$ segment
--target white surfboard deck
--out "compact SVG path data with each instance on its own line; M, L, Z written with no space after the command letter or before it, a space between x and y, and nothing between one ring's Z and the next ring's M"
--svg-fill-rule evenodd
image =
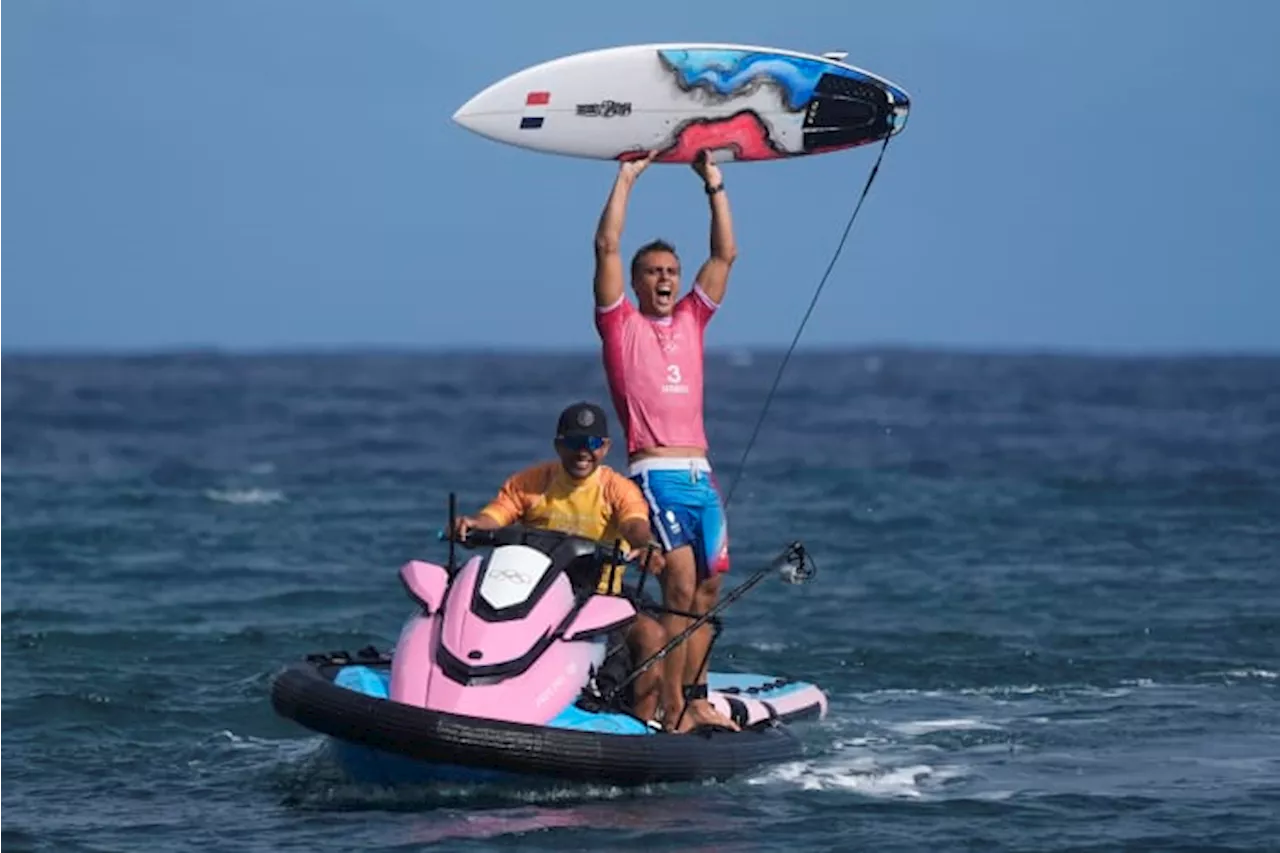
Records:
M909 94L889 81L841 61L845 54L816 55L752 45L709 43L673 43L613 47L566 56L519 71L486 88L464 104L452 117L459 125L492 140L545 153L623 161L657 149L657 162L689 163L702 148L714 151L717 162L773 160L838 151L881 140L904 129L910 108Z

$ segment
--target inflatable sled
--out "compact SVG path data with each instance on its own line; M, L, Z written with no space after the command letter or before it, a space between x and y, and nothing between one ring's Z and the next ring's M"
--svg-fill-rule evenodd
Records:
M332 753L350 779L381 784L492 780L515 775L623 785L728 778L764 765L798 759L803 749L788 724L826 715L827 699L816 685L756 674L709 673L707 698L742 731L713 728L681 734L664 733L630 713L628 686L642 667L662 664L658 654L633 666L621 637L637 615L637 594L603 595L592 591L604 564L622 562L608 545L574 536L513 526L495 531L473 531L467 544L493 549L473 556L454 573L440 565L414 560L401 567L401 579L418 608L405 623L393 654L374 649L311 655L281 672L272 683L271 701L277 713L331 739ZM797 542L698 620L718 626L715 614L764 577L776 574L793 583L808 579L813 568ZM667 644L666 651L684 639L697 624Z

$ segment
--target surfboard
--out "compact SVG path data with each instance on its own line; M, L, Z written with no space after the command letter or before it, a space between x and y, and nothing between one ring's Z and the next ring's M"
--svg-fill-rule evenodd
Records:
M524 69L494 83L467 101L452 117L458 125L491 140L541 152L587 158L626 160L657 150L657 162L690 163L703 148L715 151L717 161L767 161L839 151L879 141L904 130L911 104L907 92L887 80L844 62L845 53L813 54L749 45L702 43L673 43L613 47L570 55Z

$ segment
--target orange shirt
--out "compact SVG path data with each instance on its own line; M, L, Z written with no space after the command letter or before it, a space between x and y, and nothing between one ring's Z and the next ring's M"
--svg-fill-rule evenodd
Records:
M620 524L632 519L649 520L649 507L637 485L603 464L582 481L574 481L558 460L538 464L514 474L504 483L496 497L480 511L502 526L517 523L542 529L549 529L606 542L622 539L624 547L633 547L621 535ZM605 593L612 587L615 594L620 586L622 571L614 572L606 566L597 591Z

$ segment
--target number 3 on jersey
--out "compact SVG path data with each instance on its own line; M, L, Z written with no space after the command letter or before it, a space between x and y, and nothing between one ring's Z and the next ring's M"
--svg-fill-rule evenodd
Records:
M673 384L677 384L681 382L681 373L677 364L668 364L666 368L666 382Z

